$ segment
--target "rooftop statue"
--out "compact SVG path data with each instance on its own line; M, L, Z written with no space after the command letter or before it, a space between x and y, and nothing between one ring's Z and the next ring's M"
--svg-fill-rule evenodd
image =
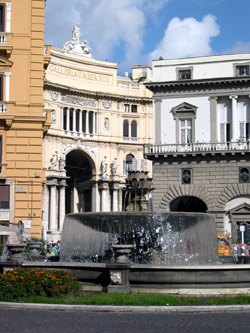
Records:
M76 54L85 56L90 57L91 57L90 50L91 52L91 48L87 45L87 41L85 40L81 43L80 44L81 34L80 29L78 23L74 28L72 32L72 37L71 41L66 42L63 47L62 50L63 52L68 53Z

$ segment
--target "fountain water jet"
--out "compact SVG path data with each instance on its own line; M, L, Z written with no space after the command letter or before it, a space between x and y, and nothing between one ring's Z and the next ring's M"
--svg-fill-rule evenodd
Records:
M141 213L137 212L133 213L120 212L118 213L88 213L70 214L65 217L62 236L61 255L60 260L65 261L92 262L102 262L109 263L113 261L112 244L130 244L134 246L130 257L132 263L176 265L178 264L187 265L209 264L217 262L217 243L216 230L214 220L209 214L165 213L145 212Z

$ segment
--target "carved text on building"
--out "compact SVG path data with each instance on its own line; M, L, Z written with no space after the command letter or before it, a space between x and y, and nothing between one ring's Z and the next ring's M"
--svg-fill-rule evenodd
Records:
M77 70L69 69L61 66L50 64L49 66L49 70L50 72L54 72L59 74L75 78L86 80L94 81L102 83L109 84L111 83L110 77L106 75L99 74L87 72L85 72Z

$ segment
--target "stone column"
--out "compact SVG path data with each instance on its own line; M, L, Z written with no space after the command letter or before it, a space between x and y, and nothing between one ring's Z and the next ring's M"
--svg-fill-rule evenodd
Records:
M210 138L211 142L216 142L220 141L220 139L218 129L218 116L217 103L218 97L215 97L213 96L209 98L210 104Z
M56 209L57 205L56 198L56 185L51 185L50 188L50 230L53 231L57 230L56 219Z
M66 128L67 134L69 134L70 128L70 110L71 109L67 108L67 112L66 123Z
M115 212L119 211L119 186L118 184L114 184L113 189L113 211Z
M95 135L96 134L95 129L96 124L95 121L96 120L95 117L95 112L93 112L92 114L93 124L92 122L93 129L92 134Z
M45 183L43 186L42 199L42 213L43 211L42 217L44 230L45 234L48 229L48 220L49 202L49 194L48 187Z
M5 77L5 101L9 101L10 85L10 78L11 74L10 72L6 72L4 73Z
M86 135L89 135L89 111L86 111Z
M101 210L102 212L109 211L110 211L110 207L109 202L110 204L109 195L109 188L108 183L103 183L101 187L102 192L101 193Z
M230 96L230 99L232 99L232 134L231 141L236 142L238 139L238 125L237 108L237 102L238 96Z
M83 110L79 110L79 128L80 136L82 137L83 136L82 125L82 114Z
M11 2L7 2L6 5L6 31L7 33L11 32L11 8L12 4Z
M73 212L79 212L79 208L78 210L79 204L79 198L78 191L76 187L74 187L73 193L74 199Z
M76 135L76 109L73 109L73 134Z
M100 210L100 197L98 188L96 183L95 182L92 186L92 199L91 203L92 207L91 206L92 212L99 212Z
M60 197L59 208L59 228L60 232L62 230L65 214L65 186L61 186L60 189L60 194L59 192Z
M122 196L122 191L120 188L118 192L119 198L119 211L122 211L123 209L123 205L122 207L123 203Z
M99 113L95 112L95 134L99 133L98 132L98 114Z
M61 107L61 129L64 130L64 107Z
M160 99L156 99L155 102L155 125L154 136L154 140L155 144L161 144L161 106L162 100Z

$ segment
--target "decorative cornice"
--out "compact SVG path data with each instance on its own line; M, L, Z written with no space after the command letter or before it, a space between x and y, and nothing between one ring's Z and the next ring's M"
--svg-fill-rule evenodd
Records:
M92 98L98 99L102 99L106 100L109 99L114 100L118 102L127 101L139 103L152 103L152 98L143 96L141 97L125 95L113 94L105 92L94 92L87 90L79 89L70 87L65 85L54 83L50 81L46 80L44 80L44 89L49 88L47 89L52 89L61 91L67 94L77 94L83 96L88 96Z
M178 81L150 82L145 83L145 86L154 93L159 93L170 92L174 91L177 92L195 90L208 90L215 89L213 90L222 89L227 89L233 87L241 88L244 87L250 88L250 77L229 77L227 78L216 78L206 79Z

